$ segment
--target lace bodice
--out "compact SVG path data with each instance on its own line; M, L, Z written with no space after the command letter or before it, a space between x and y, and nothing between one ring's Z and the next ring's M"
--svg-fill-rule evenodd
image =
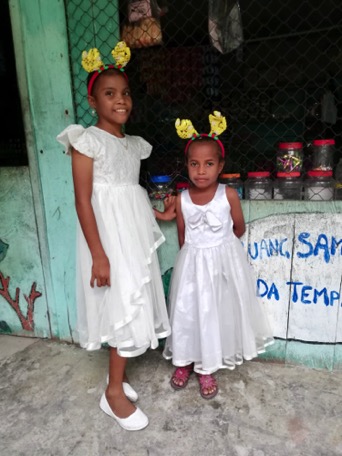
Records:
M139 183L140 163L141 159L147 158L151 154L152 146L141 137L127 135L123 138L116 137L109 133L94 126L85 129L85 128L79 125L71 125L62 132L56 139L65 146L66 151L70 154L72 148L89 157L94 160L93 171L93 184L108 184L114 186L136 185Z

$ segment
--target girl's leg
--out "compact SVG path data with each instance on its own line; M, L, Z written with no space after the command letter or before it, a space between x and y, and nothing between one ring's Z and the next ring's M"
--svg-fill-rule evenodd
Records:
M106 391L106 397L109 405L116 416L120 418L126 418L135 412L136 408L127 398L124 393L122 383L126 378L125 371L127 359L118 355L117 350L118 349L110 347L109 370L109 382Z

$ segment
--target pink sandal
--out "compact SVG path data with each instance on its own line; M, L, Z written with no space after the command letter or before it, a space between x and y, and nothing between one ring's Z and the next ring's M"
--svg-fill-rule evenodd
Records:
M176 368L176 369L173 374L170 382L172 387L177 390L185 388L187 386L188 382L190 376L193 371L193 364L189 364L191 365ZM176 379L177 383L175 381ZM181 384L179 383L182 382Z
M210 399L216 396L218 392L218 387L216 379L211 375L207 375L197 374L198 380L199 380L200 392L202 398L206 399ZM208 393L209 390L212 390L212 392Z

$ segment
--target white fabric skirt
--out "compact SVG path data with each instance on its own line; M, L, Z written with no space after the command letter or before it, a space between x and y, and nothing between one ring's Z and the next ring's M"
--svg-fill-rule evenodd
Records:
M169 300L172 333L167 339L163 355L167 359L171 359L174 366L184 366L194 362L196 373L211 374L221 368L233 369L245 360L249 360L264 352L267 345L273 342L273 336L262 308L262 303L256 294L256 282L240 241L235 237L232 241L216 247L200 248L185 243L178 255L171 281Z
M81 346L89 350L99 349L104 342L117 349L120 355L126 357L136 356L146 351L149 347L154 348L158 347L158 339L169 335L170 331L164 293L156 250L164 238L155 219L146 191L138 185L131 185L118 187L105 184L94 184L92 202L102 243L110 262L111 272L111 287L90 287L92 260L87 244L80 227L78 227L77 294L78 324L78 333Z

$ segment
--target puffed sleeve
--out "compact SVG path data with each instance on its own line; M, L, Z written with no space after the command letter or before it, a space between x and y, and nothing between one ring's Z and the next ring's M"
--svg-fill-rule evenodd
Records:
M90 158L95 159L100 154L101 145L99 141L94 134L93 134L87 129L80 125L70 125L64 130L56 137L57 141L62 144L65 148L67 154L71 153L72 149L74 149Z
M130 140L133 145L134 150L137 155L140 159L145 159L149 157L151 153L152 149L152 145L147 142L146 140L139 136L130 136Z

